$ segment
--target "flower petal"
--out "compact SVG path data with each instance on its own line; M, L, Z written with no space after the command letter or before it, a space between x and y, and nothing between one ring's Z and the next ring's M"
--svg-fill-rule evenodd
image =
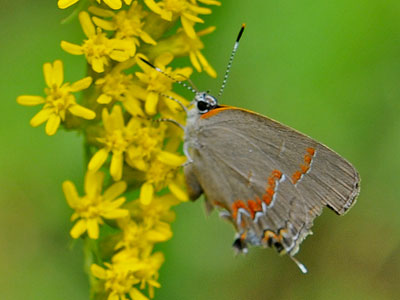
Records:
M75 208L77 204L79 201L79 196L76 189L75 185L70 181L64 181L62 185L62 188L68 204L71 208Z
M168 186L169 189L173 195L181 201L184 202L188 201L189 199L188 195L185 190L180 187L180 186L175 183L170 183Z
M140 193L140 200L143 205L147 205L151 203L154 195L154 188L152 184L147 182L141 186Z
M80 0L59 0L58 2L58 6L60 9L64 9L67 8L72 5L79 1Z
M92 68L95 72L100 73L104 72L104 64L102 59L100 58L93 58L92 63L91 61Z
M81 46L76 44L70 43L66 41L61 41L61 48L65 51L73 55L79 55L83 54L83 50Z
M153 92L149 92L146 99L145 106L145 110L148 115L152 116L156 114L157 112L157 108L159 97L159 96L157 93Z
M130 298L136 300L149 300L146 296L141 293L137 288L132 287L129 292Z
M53 113L54 114L51 114L46 124L45 130L46 134L50 136L55 134L57 131L57 130L59 127L61 120L60 116Z
M103 9L95 6L90 6L88 9L88 11L97 16L102 17L108 18L109 17L114 17L115 15L115 13L107 9Z
M211 14L212 12L212 10L208 8L195 5L190 5L189 3L189 7L191 11L196 13L199 14Z
M116 293L118 292L113 291L112 290L107 298L107 300L122 300L126 300L126 296L125 299L121 298L123 297L120 298L120 294Z
M117 105L115 105L112 110L110 117L110 121L112 122L112 126L113 130L123 130L124 128L124 121L123 117L122 110L121 106Z
M52 83L59 87L60 86L62 85L64 78L63 64L61 60L55 60L53 64L53 72Z
M70 89L70 91L75 92L83 90L87 88L91 85L92 81L92 78L89 76L75 82L71 84Z
M127 51L119 50L114 50L109 54L110 58L116 61L121 62L126 61L130 56ZM136 49L135 48L133 44L131 50L133 53L134 54Z
M105 148L101 148L103 149L98 150L92 157L88 165L88 170L91 171L98 171L107 159L109 152L110 151Z
M217 74L216 72L211 66L206 59L202 54L200 51L196 51L196 54L200 62L204 69L210 77L216 78Z
M199 2L209 5L215 5L219 6L222 4L218 1L214 0L198 0Z
M147 5L149 9L158 14L161 14L162 10L157 4L154 0L144 0L145 4Z
M195 22L191 21L185 17L183 16L181 16L181 20L182 26L185 32L190 38L195 39L197 37L193 27L194 23Z
M99 195L100 195L103 183L104 177L104 173L102 172L94 172L88 171L85 176L84 183L84 189L87 196L91 197L95 197Z
M112 101L112 97L106 94L102 94L97 98L97 102L100 104L108 104Z
M81 11L79 14L79 20L81 24L83 30L86 36L90 38L92 36L96 34L96 30L94 25L92 22L88 13L84 11Z
M216 26L211 26L207 28L197 32L197 36L200 36L198 37L209 34L216 30Z
M30 124L32 127L36 127L47 121L53 113L53 110L51 109L44 109L40 111L30 120Z
M170 52L166 52L160 55L155 59L154 64L156 66L163 67L167 65L172 62L173 58L174 58L172 54Z
M115 23L110 21L105 20L97 17L93 17L92 19L94 24L99 27L105 30L109 31L113 31L117 29Z
M104 193L103 195L104 201L113 200L123 193L126 190L127 186L126 182L122 181L119 181L110 186Z
M114 152L112 156L112 158L110 168L110 173L114 180L115 181L116 181L120 180L122 176L123 162L123 153L121 152Z
M187 13L183 13L182 16L189 20L193 22L204 23L204 21L200 18L194 15ZM210 12L212 11L210 10L209 10Z
M188 159L184 156L181 156L170 152L164 151L160 151L157 155L157 159L163 163L170 166L174 167L178 167L182 165Z
M48 87L52 87L53 79L53 68L51 64L52 63L46 63L44 64L43 65L43 71L44 77L46 84Z
M95 218L91 218L87 220L87 226L88 236L92 239L97 239L99 236L99 225L96 219Z
M75 239L80 237L86 230L87 228L85 220L80 219L79 221L75 223L75 224L71 230L70 233L71 237Z
M126 198L125 197L121 197L113 201L108 201L103 203L106 203L103 205L104 209L109 211L112 210L119 208L126 200Z
M77 104L70 106L68 109L69 112L74 115L88 120L94 119L96 115L95 112L78 104Z
M113 210L101 213L101 216L107 219L116 219L125 217L129 215L129 211L126 209L115 209Z
M105 4L106 4L111 8L116 10L121 8L122 6L122 4L121 0L103 0Z
M129 97L123 101L123 105L128 112L133 116L139 116L144 117L144 113L141 106L141 102L139 100L132 97Z
M102 113L102 118L104 127L107 133L108 132L112 132L113 130L112 125L112 121L110 119L110 115L107 109L108 108L103 108Z
M96 264L92 264L90 267L91 274L96 277L100 279L107 279L107 271L103 268L99 266Z
M192 64L195 69L199 72L203 71L202 70L201 66L197 58L196 53L191 51L190 53L189 51L189 57Z
M33 106L44 103L46 99L40 96L28 95L22 95L18 97L17 98L17 103L21 105L29 106Z
M141 39L145 42L149 44L155 45L157 44L155 40L146 32L145 31L141 31L140 36Z

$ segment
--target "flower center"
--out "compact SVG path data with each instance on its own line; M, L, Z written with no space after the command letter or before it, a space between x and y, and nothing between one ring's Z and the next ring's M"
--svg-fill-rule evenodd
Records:
M122 130L114 130L113 132L108 135L107 135L105 144L108 148L114 152L125 152L127 148L130 143L129 139L127 138Z

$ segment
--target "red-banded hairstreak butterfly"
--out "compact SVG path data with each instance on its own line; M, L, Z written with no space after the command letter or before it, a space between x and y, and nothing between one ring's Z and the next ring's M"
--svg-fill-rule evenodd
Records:
M273 247L281 254L287 253L296 263L304 274L307 268L293 257L298 252L301 242L310 234L314 219L321 214L325 205L341 216L352 207L359 192L359 176L355 168L346 160L324 145L297 131L267 117L244 109L218 104L218 100L207 92L200 92L180 81L176 81L196 93L190 111L184 107L188 114L185 128L184 151L189 161L183 166L190 199L195 200L205 193L206 205L210 210L215 207L220 210L220 216L232 223L237 233L233 245L239 252L247 252L247 245L269 247ZM236 40L219 94L221 95L226 83L232 62L244 29L243 25ZM165 73L142 58L142 60L160 72Z

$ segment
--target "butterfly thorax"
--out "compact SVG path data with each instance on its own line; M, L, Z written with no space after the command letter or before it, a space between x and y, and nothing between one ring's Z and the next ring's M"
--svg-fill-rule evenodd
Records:
M187 117L185 132L185 142L188 147L194 146L187 143L191 141L194 136L197 129L197 123L201 116L218 107L218 103L217 99L213 96L206 92L197 92L192 103L192 107L189 111Z

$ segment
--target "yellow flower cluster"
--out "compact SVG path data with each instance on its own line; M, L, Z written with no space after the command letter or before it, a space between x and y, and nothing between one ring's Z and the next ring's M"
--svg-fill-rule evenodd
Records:
M188 105L188 100L173 91L174 80L187 80L193 72L191 67L174 68L169 65L177 57L186 57L198 72L204 71L214 78L217 74L200 51L204 48L201 37L214 31L213 26L196 31L193 26L204 22L201 16L212 13L208 5L221 5L217 0L145 0L141 1L123 0L97 0L84 11L84 1L75 8L79 11L78 18L85 37L81 43L61 41L61 48L72 55L84 55L88 65L88 76L73 83L64 82L63 63L59 60L44 64L43 69L46 86L44 96L21 95L16 99L19 104L27 106L43 105L41 110L32 118L31 125L35 127L46 122L45 133L53 136L60 127L81 132L84 136L88 163L83 185L84 195L81 197L72 181L65 181L62 186L68 205L74 210L71 219L74 224L70 232L72 239L81 238L85 240L86 265L90 265L90 280L93 299L120 300L125 299L142 300L154 297L154 289L161 287L158 281L159 269L165 260L162 252L154 252L154 244L166 241L172 237L170 224L176 217L171 207L188 200L181 168L186 159L181 153L183 130L174 123L184 124L186 117L181 105ZM58 7L63 9L75 4L80 0L58 0ZM165 74L144 63L142 59L148 60ZM79 99L75 93L84 91ZM167 119L175 122L162 122Z

